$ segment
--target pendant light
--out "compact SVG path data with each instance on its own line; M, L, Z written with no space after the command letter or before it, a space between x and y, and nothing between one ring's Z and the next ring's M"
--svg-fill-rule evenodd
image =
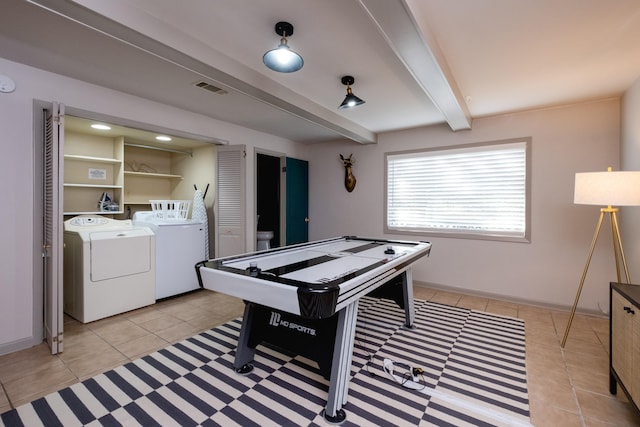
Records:
M354 84L354 76L343 76L341 79L342 84L347 86L347 94L342 102L338 108L343 109L352 108L361 105L365 103L365 101L353 94L350 86Z
M289 48L286 37L293 35L293 25L287 22L278 22L275 26L275 32L282 37L278 47L269 51L264 54L263 59L264 64L270 69L278 72L287 73L298 71L302 68L304 62L301 56Z

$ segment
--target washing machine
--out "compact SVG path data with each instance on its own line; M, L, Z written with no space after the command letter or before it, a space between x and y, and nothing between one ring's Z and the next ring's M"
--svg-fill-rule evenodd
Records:
M132 220L116 220L96 215L79 215L64 222L64 312L81 322L86 323L156 303L155 302L155 237L151 229L147 227L133 225Z
M133 224L148 227L155 233L156 251L156 299L161 299L185 293L200 288L195 268L196 263L205 260L205 239L207 239L204 223L198 220L190 219L170 219L158 218L154 211L137 211L133 217Z

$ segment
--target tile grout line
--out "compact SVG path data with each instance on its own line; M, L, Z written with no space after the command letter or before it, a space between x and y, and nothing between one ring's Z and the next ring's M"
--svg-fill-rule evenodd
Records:
M576 388L572 377L569 372L565 353L565 349L561 347L561 353L565 371L569 382L571 386L572 393L574 398L574 400L578 409L578 413L582 427L586 427L586 424L584 414L578 398ZM559 336L556 337L559 339Z

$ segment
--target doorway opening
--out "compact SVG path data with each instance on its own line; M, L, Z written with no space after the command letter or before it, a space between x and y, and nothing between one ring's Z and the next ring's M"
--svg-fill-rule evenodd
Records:
M281 231L282 203L281 178L282 174L281 157L262 153L257 153L256 160L256 212L257 216L256 231L269 231L273 232L273 237L270 241L270 247L272 248L281 246Z

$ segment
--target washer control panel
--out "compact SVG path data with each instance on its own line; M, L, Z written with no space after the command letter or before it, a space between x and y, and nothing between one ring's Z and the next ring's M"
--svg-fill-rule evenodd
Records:
M78 216L71 219L70 224L74 226L82 227L86 227L103 225L107 224L108 220L104 217L92 216Z

